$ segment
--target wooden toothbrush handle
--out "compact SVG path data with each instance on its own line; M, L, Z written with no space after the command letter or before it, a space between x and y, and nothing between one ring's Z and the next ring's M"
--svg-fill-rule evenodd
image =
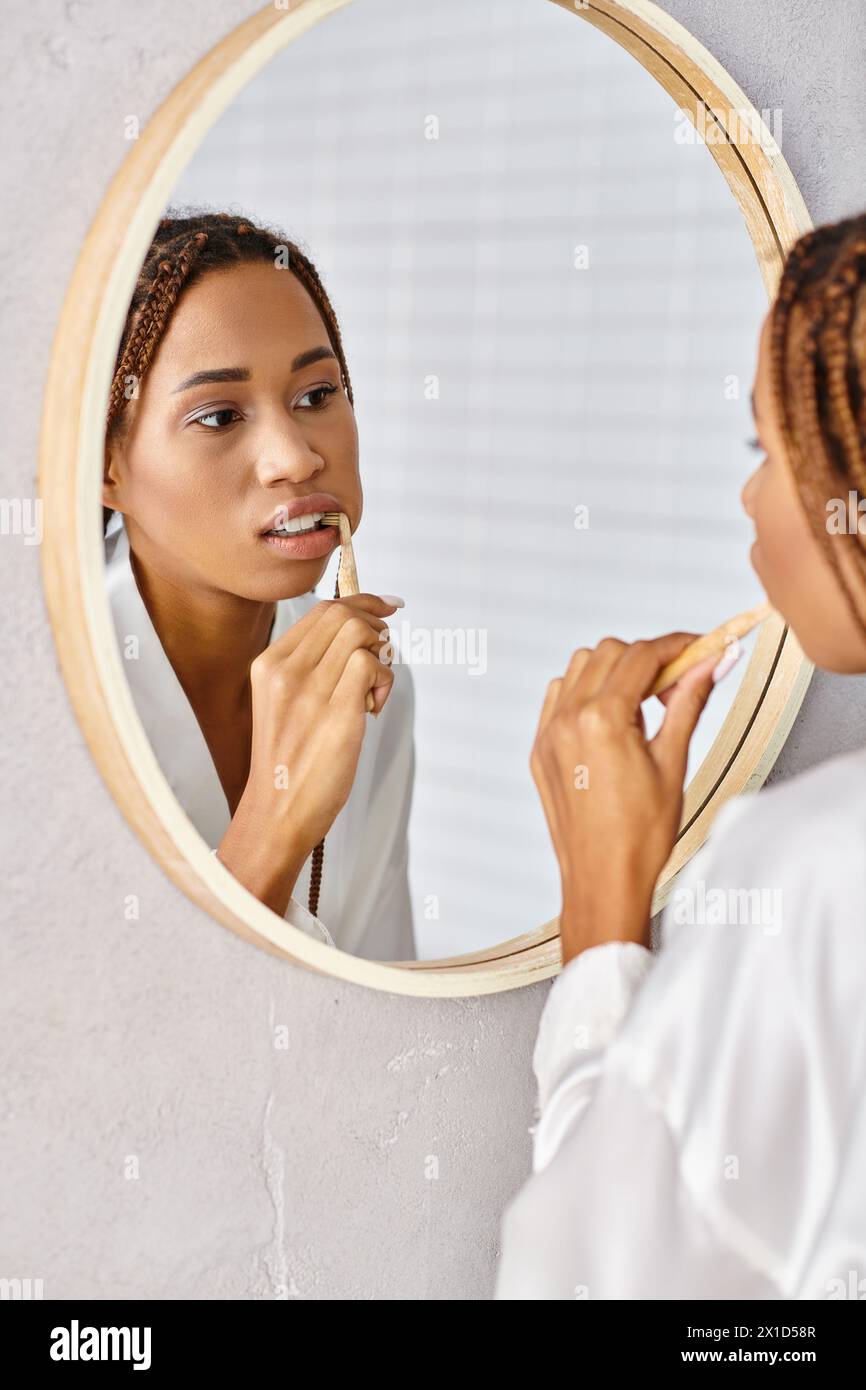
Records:
M340 558L337 579L338 592L340 597L355 595L360 592L354 556L350 523L346 513L340 513ZM375 707L375 701L371 690L366 693L365 705L366 711L372 713Z
M355 595L360 592L353 549L351 529L349 520L345 513L340 513L340 559L337 579L340 597Z
M735 616L690 644L673 660L664 666L649 691L647 696L656 694L672 684L690 668L712 655L722 656L728 644L744 636L768 617L772 611L771 605L767 602Z

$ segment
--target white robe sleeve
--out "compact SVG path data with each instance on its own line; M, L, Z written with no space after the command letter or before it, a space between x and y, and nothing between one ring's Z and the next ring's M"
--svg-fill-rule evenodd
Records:
M637 943L611 942L588 949L571 959L553 984L541 1017L533 1058L533 1067L538 1087L537 1122L533 1129L532 1171L539 1171L550 1162L567 1132L574 1125L590 1099L602 1069L606 1049L629 1010L634 994L654 961L650 951Z
M866 1041L860 992L866 964L862 918L864 859L855 824L850 844L835 822L826 836L801 811L769 835L762 813L770 792L723 807L710 843L685 867L665 912L658 958L634 944L608 943L572 959L552 986L543 1011L533 1059L540 1105L533 1140L533 1173L503 1214L496 1299L755 1298L826 1297L830 1283L863 1263L865 1241L849 1220L839 1233L821 1229L840 1175L848 1166L858 1194L866 1139L863 1105ZM706 902L712 888L734 895L769 893L753 917L712 925Z

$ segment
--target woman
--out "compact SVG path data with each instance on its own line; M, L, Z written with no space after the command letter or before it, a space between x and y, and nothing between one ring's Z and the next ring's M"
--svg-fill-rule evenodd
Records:
M688 742L713 684L713 661L695 668L667 692L662 730L647 742L638 707L661 667L693 636L676 633L630 645L613 639L574 654L564 676L550 683L530 761L560 865L562 970L546 1000L533 1059L540 1096L531 1177L505 1213L497 1298L863 1298L866 1286L866 749L838 756L792 780L724 805L709 841L684 870L662 918L660 955L649 954L652 889L678 833ZM751 560L771 600L816 665L841 673L866 672L866 517L858 528L866 494L866 219L865 215L808 233L793 248L760 338L752 407L764 460L744 488L743 503L757 530ZM589 789L575 792L572 769L587 765ZM854 522L840 529L840 504L851 500Z
M320 526L324 511L345 511L354 532L363 512L352 390L336 318L316 270L299 249L277 233L222 213L162 219L140 273L118 350L107 420L103 493L109 599L132 691L158 760L184 809L225 866L260 900L300 929L356 955L387 960L414 958L406 837L414 767L412 683L407 664L390 664L386 617L404 602L391 594L319 600L315 589L339 540L337 528ZM375 703L369 718L364 704L369 691Z

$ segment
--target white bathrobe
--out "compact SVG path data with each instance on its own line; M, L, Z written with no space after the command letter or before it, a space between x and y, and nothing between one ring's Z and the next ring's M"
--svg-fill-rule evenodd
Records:
M706 845L686 866L663 913L659 955L633 943L603 943L572 958L550 988L541 1017L533 1061L538 1090L531 1176L504 1213L497 1299L866 1299L866 749L836 757L798 777L725 804Z
M372 960L414 959L416 955L408 877L408 827L415 763L413 730L414 692L410 666L394 658L394 685L380 717L369 718L351 794L326 835L317 917L307 911L311 859L304 865L285 915L290 924L342 950ZM229 808L211 754L192 708L156 633L132 572L128 535L120 513L112 514L105 540L106 581L115 629L122 656L136 647L127 640L137 638L138 658L125 657L124 666L136 707L163 773L193 824L215 852L230 822ZM274 641L323 597L314 591L278 602L270 641Z

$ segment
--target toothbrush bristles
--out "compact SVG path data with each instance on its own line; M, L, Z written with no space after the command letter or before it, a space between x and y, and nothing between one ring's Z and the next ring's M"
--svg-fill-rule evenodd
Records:
M325 526L340 526L340 512L327 512L323 514L321 524Z

